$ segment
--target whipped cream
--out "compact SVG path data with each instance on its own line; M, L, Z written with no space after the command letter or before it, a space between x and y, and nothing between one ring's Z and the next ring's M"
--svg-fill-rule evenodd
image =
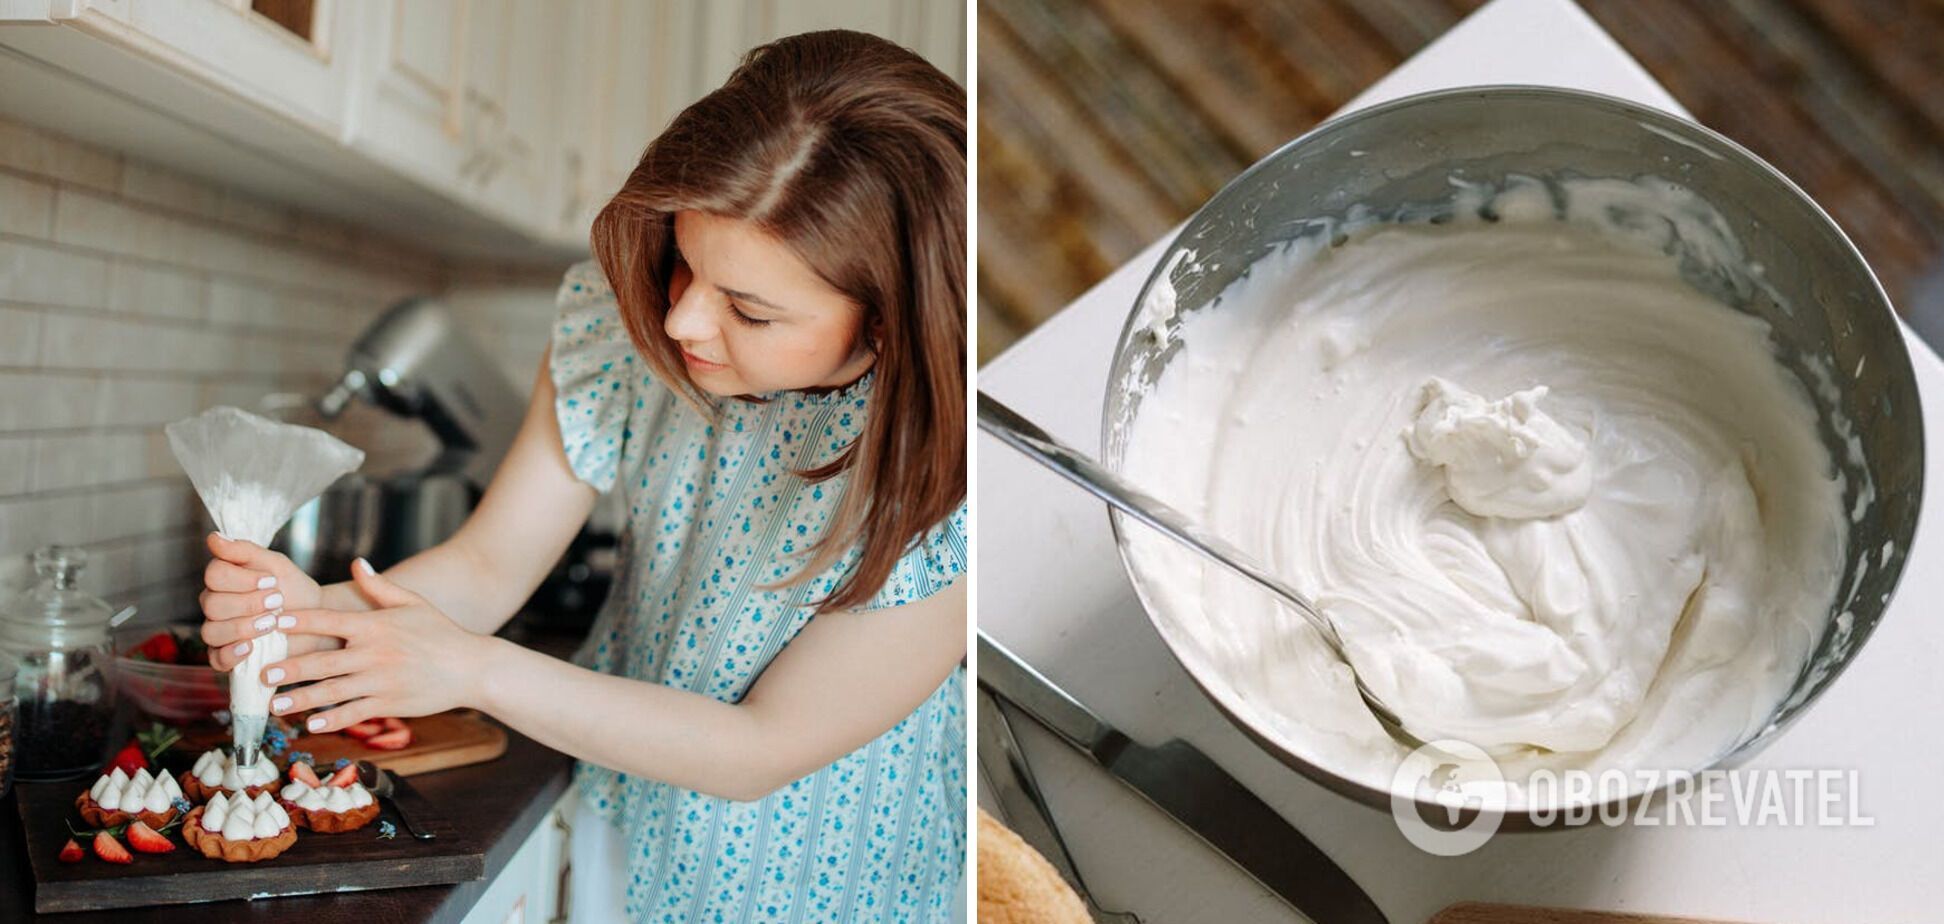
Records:
M1123 471L1137 484L1181 508L1309 593L1336 627L1363 679L1420 738L1459 738L1492 752L1510 778L1541 767L1699 769L1762 728L1799 673L1830 615L1848 541L1842 479L1817 435L1818 415L1807 388L1778 361L1766 321L1735 310L1688 282L1698 266L1730 296L1762 285L1739 264L1740 248L1691 196L1665 183L1589 180L1460 191L1452 220L1438 225L1368 223L1300 242L1259 262L1211 308L1184 313L1170 330L1182 344L1129 426ZM1356 693L1351 674L1306 624L1244 581L1136 525L1129 525L1129 561L1164 635L1222 702L1307 760L1382 791L1407 751L1384 732Z
M253 798L239 795L232 798L223 793L214 795L206 805L200 823L205 831L216 833L230 841L243 841L276 837L292 824L285 809L266 791Z
M105 810L134 814L144 812L163 813L168 811L173 803L183 795L178 784L170 774L151 775L146 768L139 769L132 777L119 767L115 767L108 773L101 775L88 791L96 804Z
M266 757L260 757L255 764L238 766L234 756L217 749L211 749L199 757L192 767L191 773L207 787L237 791L274 782L278 777L277 767Z
M354 781L342 787L327 784L313 787L299 781L293 781L281 789L280 797L284 801L312 811L322 810L341 813L369 805L373 802L373 796L362 784Z

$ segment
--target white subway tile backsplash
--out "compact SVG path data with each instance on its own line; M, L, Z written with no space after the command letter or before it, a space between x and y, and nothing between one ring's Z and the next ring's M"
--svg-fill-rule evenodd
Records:
M338 378L351 342L385 309L408 295L446 295L475 337L523 390L545 345L557 276L511 275L488 266L465 268L467 283L447 292L455 268L401 239L290 209L0 117L0 597L30 581L27 553L52 540L82 545L94 556L87 582L117 606L138 603L145 621L193 614L208 518L167 444L161 426L218 403L259 411L271 392L313 397ZM357 405L332 427L370 452L369 470L382 474L428 463L438 447L422 425Z
M110 190L118 185L121 166L121 157L18 122L0 119L0 165L26 173L70 183Z
M0 371L0 415L0 431L37 430L73 427L87 419L98 397L99 383L93 376L17 371Z
M85 247L99 251L133 255L156 259L170 247L168 228L158 219L152 219L151 213L121 203L106 194L70 187L56 189L53 239L61 243Z
M84 433L77 435L48 434L37 439L35 449L33 491L47 491L141 481L146 477L145 441L141 431L121 431L106 433Z
M46 238L51 228L54 196L51 187L5 173L0 173L0 232Z
M196 529L203 520L204 512L186 477L179 476L167 480L117 487L104 487L89 493L89 535L93 540L102 541L148 535L173 530Z
M107 306L117 311L184 319L196 319L202 316L208 297L209 284L205 274L158 266L124 259L115 261L110 276Z
M137 160L131 160L125 163L121 176L120 194L127 199L181 211L208 218L218 218L221 214L222 191L173 171Z
M0 238L0 300L80 307L99 307L107 298L109 275L108 264L105 259L57 247Z
M109 378L100 383L92 408L91 421L94 426L159 426L195 413L199 409L196 404L197 384L191 381L121 378ZM69 419L74 420L91 419L87 414Z
M36 438L0 435L0 498L26 493L33 478L33 467Z
M0 305L0 366L15 367L29 367L37 365L40 346L41 316L39 312L30 308L19 308Z

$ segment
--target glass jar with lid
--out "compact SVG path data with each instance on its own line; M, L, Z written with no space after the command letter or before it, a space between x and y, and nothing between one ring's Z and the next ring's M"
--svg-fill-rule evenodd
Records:
M110 629L112 610L106 602L76 587L87 557L84 549L50 544L31 556L38 583L0 609L0 648L18 662L12 687L18 711L13 732L14 773L24 781L49 781L83 776L101 766L108 757L109 736L115 719L114 653Z

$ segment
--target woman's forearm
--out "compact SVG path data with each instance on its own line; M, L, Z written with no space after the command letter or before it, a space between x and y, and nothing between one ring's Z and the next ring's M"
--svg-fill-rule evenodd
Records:
M746 709L691 692L587 670L499 639L484 639L484 664L474 699L480 708L529 737L581 760L688 789L737 800L754 800L780 785L775 769L765 762L758 724Z
M625 772L736 800L753 800L870 742L916 710L956 669L965 652L965 582L959 581L923 601L880 610L825 613L811 618L736 705L658 684L589 671L497 639L483 639L455 657L474 659L472 703L536 740L581 759Z

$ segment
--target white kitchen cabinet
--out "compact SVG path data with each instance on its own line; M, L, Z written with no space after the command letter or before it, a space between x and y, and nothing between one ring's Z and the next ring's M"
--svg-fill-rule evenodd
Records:
M350 83L348 77L352 56L342 50L351 43L350 20L343 14L357 5L343 0L316 0L302 36L253 9L248 0L7 0L0 4L0 22L52 23L151 57L185 75L234 95L273 117L291 121L332 137L342 129ZM42 30L52 39L65 30Z
M462 920L462 924L537 924L566 920L570 829L576 805L576 790L571 786L530 834Z
M560 8L551 4L494 0L372 0L359 4L360 34L367 49L349 141L352 147L404 173L455 202L537 238L551 237L561 185L550 180L557 123L550 105L563 84L557 64L561 49Z
M680 109L721 83L748 48L785 34L839 26L871 31L912 47L961 81L965 76L965 0L313 0L307 21L283 25L253 8L253 0L0 0L0 113L256 195L412 237L435 251L466 258L493 257L552 263L584 253L592 218L629 176L645 147Z

